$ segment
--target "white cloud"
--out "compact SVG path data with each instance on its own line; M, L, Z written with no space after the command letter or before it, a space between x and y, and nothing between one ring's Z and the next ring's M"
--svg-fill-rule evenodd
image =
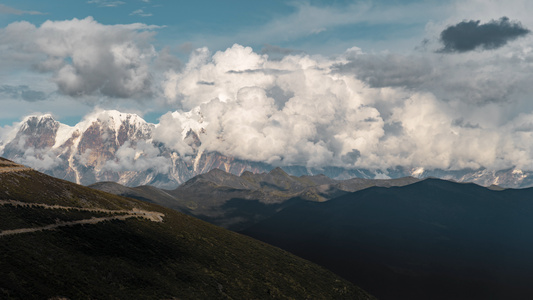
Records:
M235 45L229 49L212 54L206 49L199 49L192 54L189 62L181 72L168 72L164 91L170 102L181 105L185 111L196 107L203 118L205 133L199 136L206 151L215 151L242 159L272 163L277 165L334 166L380 169L398 166L450 169L477 168L501 169L515 166L533 171L532 140L529 136L533 130L533 107L525 96L533 91L526 79L531 69L520 62L531 59L531 54L525 54L510 46L495 52L448 57L433 53L410 56L371 55L352 50L336 59L329 59L290 54L279 61L272 61L246 47ZM510 51L523 56L505 55ZM369 78L380 84L369 84ZM519 74L513 71L522 66Z
M52 72L54 81L60 92L74 97L98 94L105 96L122 98L147 96L151 93L152 77L149 68L151 62L156 56L156 52L150 42L154 27L138 23L126 25L103 25L89 17L81 20L76 19L65 21L47 21L38 28L27 22L20 22L12 23L0 31L0 40L5 47L0 55L5 59L14 59L33 67L41 72Z
M167 174L171 167L171 163L170 159L162 156L160 156L160 150L152 145L151 143L141 140L132 145L130 141L125 142L117 151L115 154L115 160L111 160L107 161L102 169L117 172L132 171L141 172L149 170L152 170L162 174Z

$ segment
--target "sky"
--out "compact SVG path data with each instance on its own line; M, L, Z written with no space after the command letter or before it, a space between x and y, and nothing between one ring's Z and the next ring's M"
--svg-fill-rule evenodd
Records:
M203 141L207 149L241 158L281 165L336 166L383 168L400 165L448 169L475 168L533 170L533 67L532 2L525 0L498 1L482 0L450 1L275 1L63 0L37 1L0 1L0 137L5 136L27 115L49 113L65 124L74 125L87 116L104 109L135 113L163 128L178 128L186 114L194 110L208 128ZM188 150L170 134L160 133L158 138L186 154Z

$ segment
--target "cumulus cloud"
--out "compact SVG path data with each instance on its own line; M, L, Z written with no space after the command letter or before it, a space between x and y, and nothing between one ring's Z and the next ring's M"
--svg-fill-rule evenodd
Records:
M178 114L174 114L169 112L161 117L158 125L153 132L153 138L155 142L162 143L167 147L177 152L182 157L192 154L193 150L186 139L188 130L182 121L195 122L193 117L191 121L191 113L187 116L181 116ZM198 128L195 128L198 132Z
M141 172L149 170L152 170L162 174L167 174L171 167L171 163L170 159L159 155L161 154L160 149L155 147L149 142L141 140L132 145L130 141L125 142L117 151L115 154L115 160L111 160L106 162L102 170L108 170L116 172L132 171Z
M205 151L216 151L243 159L266 162L279 165L295 164L317 166L340 163L342 157L355 150L369 152L383 133L378 127L383 124L378 112L374 107L365 106L355 91L346 86L346 80L331 76L327 67L330 61L320 62L305 56L288 56L280 61L269 61L267 56L258 54L248 47L236 45L229 49L210 55L207 49L197 50L182 73L167 73L166 93L170 101L179 101L185 110L197 108L203 117L205 133L199 136Z
M530 33L530 30L524 27L518 22L511 22L508 17L503 17L498 20L493 20L481 25L479 20L463 21L455 25L450 26L443 30L440 35L440 40L444 46L440 51L445 53L456 52L465 52L474 50L478 48L486 50L495 49L504 46L509 42Z
M41 149L29 148L24 150L24 154L17 160L21 164L26 165L39 170L51 170L60 165L62 162L61 158L57 157L55 153L51 152L47 149Z
M527 81L533 70L522 63L533 58L529 52L516 51L517 55L503 56L499 52L459 57L425 53L418 55L367 54L355 48L334 59L315 57L302 54L286 55L280 60L273 60L246 47L235 45L229 49L212 54L205 48L194 51L187 65L180 72L168 72L164 86L169 101L182 107L171 115L173 119L183 119L188 110L196 110L202 117L202 150L215 151L242 159L265 162L277 165L302 165L310 167L338 166L355 168L384 169L398 166L448 169L479 168L498 169L516 167L531 170L533 158L529 151L533 146L527 136L531 135L533 108L529 103L527 95L533 92ZM184 129L183 123L172 123L171 127ZM180 139L168 143L180 145Z
M156 55L154 48L149 42L153 34L150 30L155 27L142 24L116 25L104 25L95 21L90 17L80 20L76 19L65 21L46 21L39 28L25 21L13 23L0 31L0 40L6 47L2 54L5 59L13 59L30 64L37 70L41 72L52 72L54 81L61 93L74 97L90 95L99 95L122 98L147 96L151 93L152 79L149 69L149 65Z

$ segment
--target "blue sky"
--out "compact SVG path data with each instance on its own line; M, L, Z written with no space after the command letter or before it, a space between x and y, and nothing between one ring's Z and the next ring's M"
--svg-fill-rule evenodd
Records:
M110 1L51 0L53 1L2 1L3 5L21 11L16 14L0 14L0 26L6 26L10 23L22 20L38 25L48 20L66 20L74 18L82 19L90 15L100 23L109 25L116 24L142 23L163 26L157 33L154 44L160 47L172 46L177 51L181 48L206 46L214 50L224 49L236 43L247 45L259 50L266 44L301 50L311 53L330 54L342 52L350 45L363 45L370 50L386 50L394 43L398 50L398 41L422 38L426 23L441 17L438 12L439 2L391 1L208 1L133 0ZM404 13L414 7L425 7L424 18L420 18L420 12ZM315 15L306 16L313 9L320 17L320 9L324 12L322 20ZM402 45L402 50L412 50L416 45ZM387 14L387 11L396 10L400 15ZM295 23L299 18L306 18L305 23ZM303 28L288 27L297 24ZM337 20L335 14L342 15Z

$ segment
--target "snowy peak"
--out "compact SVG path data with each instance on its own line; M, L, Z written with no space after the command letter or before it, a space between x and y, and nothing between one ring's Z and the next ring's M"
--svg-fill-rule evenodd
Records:
M34 133L43 132L49 130L54 131L59 127L60 123L53 118L51 114L46 114L39 116L35 115L26 117L22 122L19 132Z
M87 130L91 126L95 123L99 124L103 127L108 128L115 132L120 132L121 127L132 128L145 131L154 126L154 125L146 122L146 121L136 114L128 113L122 113L116 110L105 110L93 113L87 116L83 121L76 125L79 130L83 132Z
M30 148L41 149L52 147L55 143L55 138L60 125L60 123L53 118L50 114L39 116L31 116L27 117L22 121L16 136L14 140L9 142L12 146L16 146L22 150Z

